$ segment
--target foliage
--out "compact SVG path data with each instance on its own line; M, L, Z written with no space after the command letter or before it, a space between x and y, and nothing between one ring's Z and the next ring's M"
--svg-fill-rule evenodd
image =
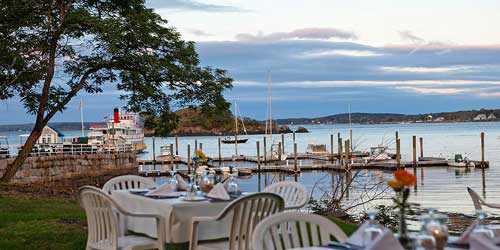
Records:
M226 71L207 66L201 67L194 43L183 41L180 34L151 9L146 8L144 0L123 1L119 0L15 0L0 1L0 9L3 14L0 19L0 100L16 97L20 99L29 113L37 115L35 125L20 154L6 172L2 180L9 180L25 159L43 128L57 112L62 112L71 99L81 91L93 94L102 92L106 89L115 89L121 92L121 99L127 100L126 109L133 112L144 112L159 119L149 120L153 127L158 127L160 132L168 131L175 123L175 116L171 115L173 107L198 106L206 108L224 105L222 92L231 87L232 79L226 77ZM157 124L168 121L166 127Z

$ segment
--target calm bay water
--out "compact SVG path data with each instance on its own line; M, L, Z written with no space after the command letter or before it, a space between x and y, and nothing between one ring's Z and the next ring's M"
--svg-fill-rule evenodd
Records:
M479 193L489 201L500 203L500 123L488 122L480 123L391 124L371 125L352 125L353 133L353 140L358 150L367 150L371 147L389 142L393 142L395 131L400 131L402 160L411 161L413 135L424 138L424 156L435 156L450 157L457 152L475 160L480 160L480 132L485 132L486 160L490 161L490 168L484 171L485 188L483 188L483 170L477 169L467 173L460 173L447 168L425 168L422 175L421 169L417 169L418 185L411 197L411 201L419 203L424 207L434 207L442 211L466 213L473 213L472 203L465 187L471 187ZM305 152L308 143L316 143L330 145L330 134L335 134L334 150L337 150L336 136L338 132L346 140L349 136L349 126L344 124L337 125L312 125L304 126L311 132L307 134L296 134L296 140L298 147L298 152ZM210 156L218 156L217 136L200 136L198 137L179 137L179 154L185 158L187 154L187 144L191 144L191 150L193 150L195 140L203 144L203 151ZM335 176L336 174L320 172L303 173L297 179L311 190L316 182L325 183L331 179L330 175ZM246 155L256 155L256 141L262 141L263 135L249 135L247 143L238 145L238 153ZM368 176L359 179L367 182L371 182L390 177L390 173L379 171L365 171L361 174ZM255 175L252 179L239 180L243 190L256 191L258 187L258 179ZM19 135L27 132L0 133L0 135L8 136L13 151L20 143ZM156 138L156 153L159 154L159 145L175 143L175 138ZM142 159L152 159L152 138L146 138L148 152L138 156ZM293 152L292 134L285 135L285 152ZM234 145L226 145L222 144L222 156L229 156L234 155ZM76 131L65 131L65 136L79 136L82 132ZM278 135L274 137L276 143L282 139ZM353 193L350 199L355 199L357 194ZM282 176L293 181L293 177ZM389 146L394 152L395 145ZM263 184L265 176L260 176ZM297 126L291 126L292 130Z

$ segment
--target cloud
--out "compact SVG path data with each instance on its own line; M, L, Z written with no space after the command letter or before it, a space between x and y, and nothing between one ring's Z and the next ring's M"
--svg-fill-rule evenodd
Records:
M283 40L296 39L313 39L324 40L332 38L346 39L357 39L357 35L353 32L332 28L308 28L298 29L288 32L277 32L266 34L260 32L256 35L247 33L241 33L236 35L236 39L240 41L253 42L266 42Z
M414 87L404 86L402 87L396 87L395 89L408 91L415 92L421 94L435 94L444 95L442 94L448 95L461 94L461 93L477 91L475 89L469 88L430 88Z
M483 93L479 93L478 95L481 97L486 97L495 98L500 97L500 92L487 92Z
M214 36L214 34L210 33L207 32L199 29L188 29L188 32L194 35L199 36Z
M161 9L176 10L191 11L214 12L246 12L250 10L248 10L233 6L203 3L199 1L191 0L148 0L146 3L147 6L151 8Z
M340 49L336 50L325 50L315 51L305 52L298 57L309 58L327 57L336 56L357 57L369 57L382 56L386 55L385 53L375 52L377 51L363 50L345 50Z
M412 86L482 86L486 85L495 86L500 85L500 81L485 81L463 80L413 80L391 81L373 81L359 80L337 81L333 80L329 81L323 80L325 81L307 81L287 82L283 82L273 83L273 86L289 87L310 88L324 88L347 87L381 87L385 86L389 87Z
M442 73L453 72L476 71L481 69L482 67L481 66L463 65L456 65L458 66L436 67L406 67L388 66L384 66L380 67L382 71L390 72L409 73Z
M413 43L419 44L421 43L425 43L425 40L422 38L415 35L410 31L409 30L405 30L403 31L399 31L399 33L400 37L404 40L407 40Z

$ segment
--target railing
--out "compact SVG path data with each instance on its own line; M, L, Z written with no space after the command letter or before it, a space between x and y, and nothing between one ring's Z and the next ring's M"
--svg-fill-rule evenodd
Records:
M100 145L78 144L63 144L60 143L56 144L37 144L33 146L30 156L40 156L63 155L72 155L95 154L107 154L118 153L133 152L134 150L133 145Z

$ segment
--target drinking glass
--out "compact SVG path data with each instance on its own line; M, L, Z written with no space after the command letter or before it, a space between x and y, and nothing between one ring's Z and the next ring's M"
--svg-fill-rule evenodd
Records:
M426 228L427 232L433 236L435 240L436 245L435 249L440 250L444 249L445 244L446 245L448 238L447 216L435 213L433 209L428 211L429 220L426 224Z
M198 188L198 187L195 180L196 174L192 173L188 175L189 179L188 189L186 194L186 198L191 199L192 199L197 196Z
M209 193L213 187L214 183L214 179L213 175L208 173L208 171L204 171L204 174L201 179L200 183L201 191L206 194L207 193Z
M177 190L178 181L177 180L175 177L176 172L175 170L171 170L169 171L170 177L169 182L170 186L175 193Z
M421 226L422 224L421 229L415 239L415 250L435 250L436 248L436 241L433 235L429 234L427 230L427 224L431 221L431 217L428 213L427 215L422 215L420 218Z
M367 213L369 220L367 227L364 229L363 240L363 246L367 246L374 241L377 237L381 236L383 232L381 227L378 224L375 219L377 214L377 210L368 210Z
M238 182L237 181L237 175L235 174L230 174L229 177L229 179L226 185L226 187L228 194L232 197L236 197L238 196L240 191Z
M485 211L481 210L477 210L476 212L477 216L477 224L474 228L472 232L472 234L477 235L479 235L489 239L493 239L495 236L495 234L493 230L487 227L485 220L487 216L487 214Z

